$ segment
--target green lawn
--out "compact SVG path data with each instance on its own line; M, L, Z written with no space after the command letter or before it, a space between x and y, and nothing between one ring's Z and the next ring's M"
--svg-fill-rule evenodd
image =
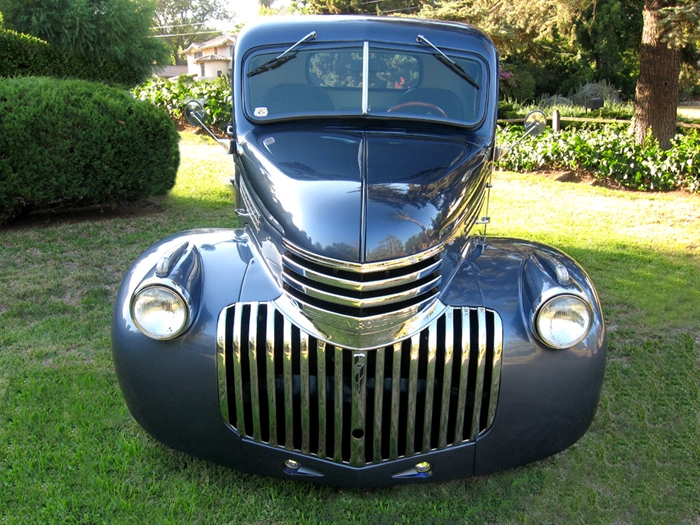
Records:
M137 216L102 215L70 221L50 218L0 230L0 524L53 523L152 523L384 523L597 523L614 524L700 523L700 197L681 194L640 194L558 182L531 175L496 173L489 233L535 239L554 244L574 256L589 272L601 294L610 334L609 359L600 408L589 432L575 446L547 460L492 476L438 484L370 490L350 490L262 478L233 471L169 450L149 437L131 418L121 396L112 366L109 337L111 309L120 280L138 254L156 240L182 229L207 226L226 227L236 223L228 183L232 161L216 146L188 134L182 141L183 160L176 188L165 198L155 199Z

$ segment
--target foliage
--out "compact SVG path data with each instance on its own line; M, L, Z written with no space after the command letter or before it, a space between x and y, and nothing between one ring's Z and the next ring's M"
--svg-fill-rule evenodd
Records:
M121 69L125 69L122 83L135 83L147 77L155 63L163 64L167 56L163 43L152 37L151 28L154 18L154 3L150 0L0 0L0 7L5 17L5 27L41 38L56 47L86 63L91 59L112 65L114 75Z
M74 54L63 49L53 46L38 38L13 31L0 29L0 77L39 76L69 77L115 84L133 84L141 80L142 73L136 69L114 62Z
M34 209L110 204L165 192L173 186L179 159L177 133L167 116L149 104L134 99L124 91L104 85L82 81L30 77L4 80L0 85L0 173L0 218L6 218Z
M568 8L565 2L558 0L535 0L526 3L515 0L506 0L499 2L488 0L443 0L433 3L425 3L420 13L422 17L464 22L474 25L489 34L503 57L524 56L531 58L540 57L553 42L557 40L558 46L566 42L559 37L567 34L572 30L568 21Z
M664 40L675 47L682 47L689 44L697 44L700 39L700 2L691 0L677 0L659 10L662 16L660 23L660 27L664 34Z
M413 14L420 10L423 3L419 0L380 0L376 1L356 0L298 0L295 6L295 10L309 14L371 14L384 15L396 13L409 14Z
M603 81L592 83L587 83L581 86L569 97L573 103L581 106L585 106L585 103L592 98L601 98L606 102L616 104L620 102L619 93L615 86L604 80Z
M499 71L499 75L500 97L513 100L524 101L533 100L535 95L535 80L532 74L528 71L526 67L503 64Z
M605 80L621 88L623 97L629 99L633 97L639 64L637 56L641 41L643 0L599 0L586 6L578 13L576 24L576 36L582 52L583 61L593 64L591 80Z
M685 135L679 135L673 140L672 149L662 150L651 136L642 144L635 144L634 136L630 134L627 125L607 125L599 129L567 129L558 133L548 130L539 137L526 139L519 143L500 164L502 168L517 171L529 171L543 169L561 169L586 170L599 179L614 180L623 186L640 190L672 190L683 189L700 193L700 134L694 131ZM506 149L522 135L522 128L499 129L499 139Z
M179 53L195 41L200 42L210 39L221 32L210 27L212 22L216 20L225 21L232 21L233 15L229 9L225 0L156 0L155 18L158 26L156 33L160 35L176 35L161 39L167 43L172 62L178 64L186 63ZM206 31L210 31L207 35Z
M559 111L561 117L590 118L592 114L597 118L621 120L628 120L632 118L633 110L633 105L630 103L616 102L608 99L604 100L604 107L592 113L583 106L572 104L569 99L562 97L551 97L546 99L541 99L536 103L532 104L524 103L510 99L506 99L499 102L498 115L499 119L513 119L524 118L531 110L547 108L547 112Z
M44 218L39 225L0 229L0 323L0 444L0 521L3 525L52 524L304 523L421 524L485 523L504 524L693 524L700 514L697 488L700 483L700 381L698 249L698 196L611 191L585 185L563 184L532 175L496 172L490 204L490 232L553 243L577 258L595 282L604 308L609 339L608 362L599 409L590 429L578 443L553 457L519 468L480 478L372 489L341 489L240 473L166 448L148 435L130 416L119 390L110 351L110 324L116 291L133 260L152 243L176 231L201 227L233 227L236 221L227 178L233 163L219 148L186 134L180 144L183 156L175 187L167 196L155 198L138 216L105 212L97 220Z
M205 79L199 80L183 75L174 80L159 78L153 78L147 82L134 88L132 92L139 99L151 102L155 106L168 112L172 119L179 120L184 119L183 108L186 102L193 99L204 101L207 119L209 124L223 128L232 120L232 99L230 77L224 76L211 80Z

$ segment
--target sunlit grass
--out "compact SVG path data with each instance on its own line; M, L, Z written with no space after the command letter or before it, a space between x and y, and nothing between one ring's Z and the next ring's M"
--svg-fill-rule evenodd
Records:
M148 436L128 414L112 368L109 335L112 306L120 280L138 254L150 244L173 232L194 227L226 227L236 223L230 190L231 158L210 142L186 134L182 142L183 160L176 187L170 195L153 201L144 215L0 228L0 524L53 523L97 524L128 523L385 523L587 523L697 523L700 518L700 393L699 346L700 334L700 197L681 194L639 194L551 181L538 176L496 173L491 204L490 234L516 236L554 244L576 258L590 274L600 293L610 332L609 361L599 411L589 432L573 447L547 460L495 475L446 483L372 490L349 490L268 479L239 473L169 450Z

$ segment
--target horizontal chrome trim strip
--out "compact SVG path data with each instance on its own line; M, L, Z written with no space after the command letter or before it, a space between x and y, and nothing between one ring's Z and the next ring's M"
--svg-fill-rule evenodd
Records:
M437 276L424 284L412 289L397 293L368 298L356 298L329 293L302 283L293 278L287 274L283 274L282 278L284 282L293 288L311 297L335 304L357 308L368 308L376 306L382 306L401 302L415 298L429 291L437 286L441 280L441 276Z
M284 264L290 268L296 273L311 280L339 288L361 292L368 292L406 285L423 278L435 272L442 264L442 260L437 260L429 266L421 270L402 276L363 282L339 278L332 275L326 274L309 269L302 266L288 257L283 255Z
M442 242L423 252L397 259L370 263L359 263L340 260L321 256L313 253L294 245L287 240L283 238L283 245L293 253L311 262L328 267L332 269L338 269L363 274L390 270L398 268L403 268L410 265L415 264L437 255L443 251L444 247Z

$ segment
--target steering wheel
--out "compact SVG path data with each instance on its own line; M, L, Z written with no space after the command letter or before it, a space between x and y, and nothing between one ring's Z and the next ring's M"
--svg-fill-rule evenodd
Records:
M419 101L406 101L408 102L399 103L388 109L388 112L395 112L395 111L410 107L420 107L429 109L430 111L434 111L438 113L443 117L447 118L446 114L441 108L436 105L427 102Z

